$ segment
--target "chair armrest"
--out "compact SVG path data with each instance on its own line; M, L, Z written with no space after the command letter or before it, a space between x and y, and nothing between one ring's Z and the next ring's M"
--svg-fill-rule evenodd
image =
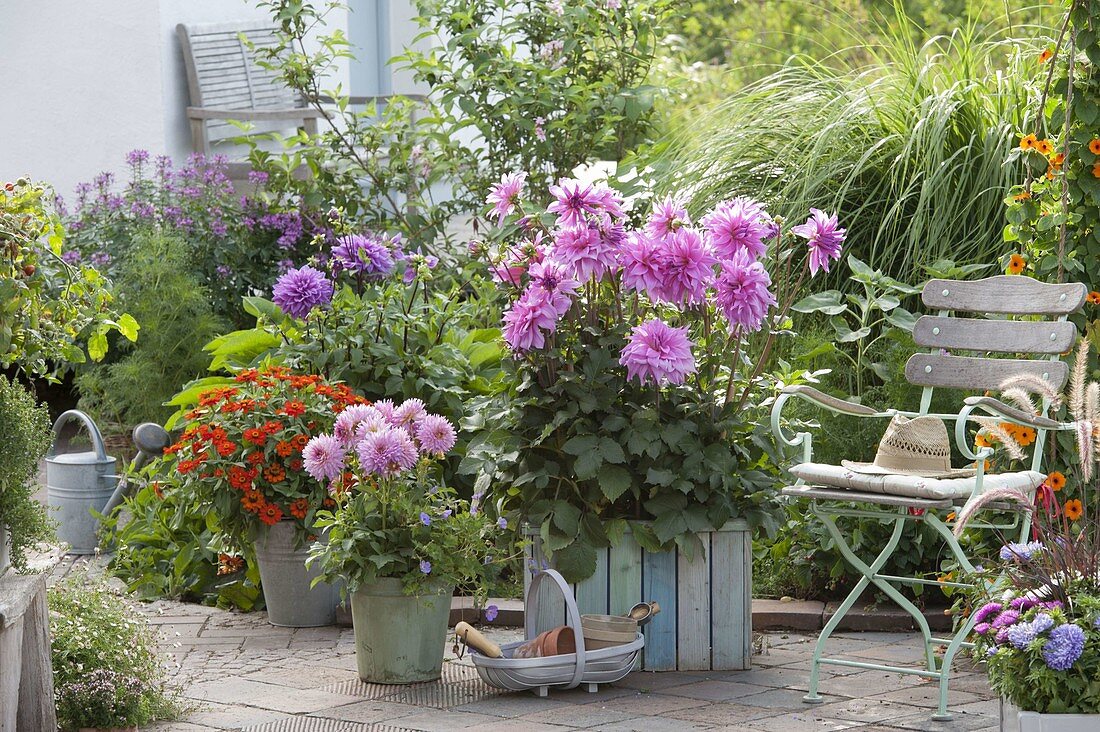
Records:
M324 114L320 111L312 108L266 109L258 110L187 107L187 117L196 120L227 120L250 121L284 121L323 118Z
M1004 417L1013 421L1039 429L1054 430L1071 429L1072 425L1064 424L1058 421L1042 416L1034 416L1017 408L1004 403L994 397L980 396L974 396L965 398L964 404L970 407L976 408L980 407L989 413L998 416Z
M849 401L826 394L812 387L805 385L791 385L783 388L780 393L796 396L815 403L832 411L855 416L873 416L881 414L874 409L865 405Z

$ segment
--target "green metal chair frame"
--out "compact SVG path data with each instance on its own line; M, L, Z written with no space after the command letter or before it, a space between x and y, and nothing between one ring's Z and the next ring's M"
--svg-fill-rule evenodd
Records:
M1018 276L1000 276L974 281L931 280L923 289L922 302L939 314L920 318L914 329L914 341L931 352L914 354L906 364L906 379L923 388L919 411L879 410L824 394L806 385L784 387L774 404L771 417L773 433L781 444L801 449L801 462L812 462L812 435L808 431L788 435L781 415L784 404L791 398L801 398L833 413L872 418L929 415L934 387L983 391L996 389L1008 378L1022 374L1038 376L1060 390L1068 377L1068 367L1059 357L1073 348L1077 335L1076 327L1066 319L1083 305L1088 289L1082 284L1049 284ZM973 587L968 583L888 575L881 571L898 547L906 522L924 522L941 537L964 572L973 573L975 568L947 525L935 512L939 510L962 510L958 500L938 500L862 492L823 486L808 486L800 479L783 494L811 500L810 511L823 522L845 560L862 575L856 585L822 629L814 650L806 703L822 703L818 691L821 664L917 675L939 681L939 705L932 719L945 722L953 718L947 708L948 686L952 663L975 624L972 613L949 638L936 638L921 612L895 585L913 584L960 588ZM903 667L823 656L828 638L867 589L874 586L910 615L923 635L926 668ZM987 395L966 397L958 414L932 414L954 425L955 441L965 459L976 461L976 473L969 501L983 493L986 458L993 454L993 448L971 449L967 428L978 418L989 416L1036 429L1031 469L1040 472L1047 432L1074 429L1072 423L1062 423L1047 417L1049 403L1044 398L1041 416L1037 418ZM839 517L875 518L894 524L886 544L869 563L855 554L836 522ZM1001 523L969 523L973 527L1009 532L1018 529L1021 542L1030 532L1030 520L1017 512ZM951 356L945 349L1008 354L1042 354L1047 358L1038 360ZM1057 318L1023 320L949 317L956 312ZM947 644L942 661L936 662L935 645Z

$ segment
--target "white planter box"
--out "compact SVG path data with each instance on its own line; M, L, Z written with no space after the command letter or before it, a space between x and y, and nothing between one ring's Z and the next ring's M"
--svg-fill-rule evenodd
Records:
M1020 711L1010 702L1002 697L1000 711L1000 732L1100 732L1100 714L1042 714L1031 711Z

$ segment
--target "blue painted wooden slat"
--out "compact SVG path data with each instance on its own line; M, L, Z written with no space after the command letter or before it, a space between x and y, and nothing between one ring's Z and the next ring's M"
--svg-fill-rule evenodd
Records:
M657 601L662 611L646 625L644 630L646 638L644 668L652 671L675 670L677 661L676 647L677 637L677 596L676 583L677 561L675 552L643 553L643 595L646 601Z
M711 596L709 535L703 535L703 544L690 561L683 552L678 554L677 596L677 670L711 670Z
M604 615L608 614L608 561L609 553L607 549L597 549L597 558L596 569L593 575L574 586L576 601L581 614L597 614Z
M716 670L749 669L751 648L751 569L747 568L746 559L751 556L751 546L748 531L721 531L711 534L712 560L712 614L711 618L712 652L712 668Z

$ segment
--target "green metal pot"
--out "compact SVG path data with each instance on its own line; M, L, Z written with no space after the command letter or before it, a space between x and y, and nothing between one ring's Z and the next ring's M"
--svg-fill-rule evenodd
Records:
M384 578L350 593L358 673L363 681L373 683L404 684L434 680L440 678L453 588L441 586L436 594L410 596L405 594L400 579Z

